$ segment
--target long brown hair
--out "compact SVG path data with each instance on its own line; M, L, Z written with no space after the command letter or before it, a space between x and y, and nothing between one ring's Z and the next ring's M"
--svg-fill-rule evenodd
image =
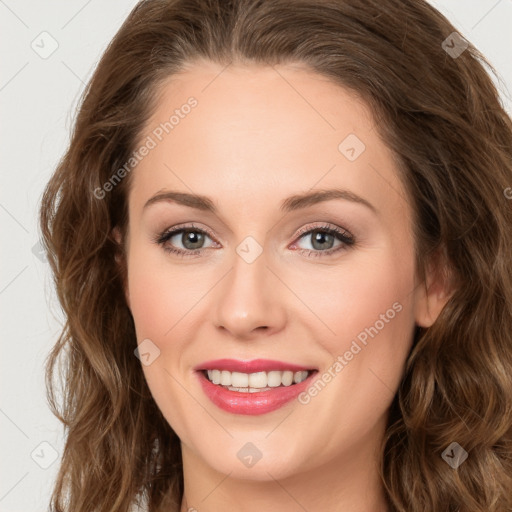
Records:
M471 43L459 56L447 50L462 45L451 23L424 0L146 0L137 4L106 50L81 100L70 144L43 194L39 221L66 324L47 362L48 398L53 411L65 425L67 436L51 504L53 512L127 512L138 499L151 511L178 511L184 490L179 440L153 401L134 350L136 346L134 322L124 296L123 248L116 244L111 229L126 230L129 173L105 193L104 185L129 159L147 121L157 104L159 84L188 64L203 58L224 65L299 63L360 95L373 110L379 135L392 150L414 214L416 263L421 276L434 253L442 251L456 289L434 324L428 329L417 328L403 379L393 403L384 443L381 472L390 510L402 512L502 512L512 510L512 199L512 125L486 67L498 76L488 61ZM455 441L469 454L468 459L454 470L441 455ZM61 387L54 382L57 369L62 373Z

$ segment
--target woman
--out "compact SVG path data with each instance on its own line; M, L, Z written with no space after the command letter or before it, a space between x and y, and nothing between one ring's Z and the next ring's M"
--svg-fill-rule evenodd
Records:
M484 67L485 59L435 8L420 0L353 1L146 0L136 6L107 49L85 93L68 150L46 188L41 207L41 227L67 323L49 359L47 370L50 404L68 432L51 506L54 511L127 511L137 504L151 511L298 510L349 511L512 511L512 202L512 124ZM61 358L65 369L64 399L59 407L53 377Z

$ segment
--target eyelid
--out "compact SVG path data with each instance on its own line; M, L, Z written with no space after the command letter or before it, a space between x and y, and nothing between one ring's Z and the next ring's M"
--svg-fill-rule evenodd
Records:
M348 239L355 241L355 239L351 232L346 229L324 221L324 224L320 226L312 226L308 225L300 229L295 236L295 238L299 238L303 235L310 232L318 230L319 231L331 231L335 233L339 236L342 236Z
M164 236L172 233L174 234L181 231L190 230L194 230L205 233L214 240L217 240L213 233L209 228L199 226L192 223L188 224L184 223L182 224L178 224L166 229L157 236Z

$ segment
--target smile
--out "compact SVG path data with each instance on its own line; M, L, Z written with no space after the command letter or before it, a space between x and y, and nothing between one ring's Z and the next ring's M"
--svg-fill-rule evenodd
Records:
M216 369L212 370L207 370L206 376L213 384L220 385L232 391L243 392L259 392L282 386L288 386L302 382L308 377L310 371L300 371L294 372L290 370L284 371L275 370L266 372L264 371L253 373L230 372L226 370L221 370Z
M241 361L229 359L223 359L200 364L195 369L202 388L207 397L218 407L225 411L236 414L253 415L268 413L283 406L292 400L310 385L311 379L318 369L307 369L303 366L277 361L265 360Z

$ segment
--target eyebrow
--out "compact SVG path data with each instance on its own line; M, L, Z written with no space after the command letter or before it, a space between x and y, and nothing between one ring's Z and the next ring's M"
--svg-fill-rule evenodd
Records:
M281 203L280 207L280 211L286 213L309 207L319 203L335 199L340 199L360 204L370 209L373 213L378 214L377 209L370 202L356 194L348 190L340 189L323 189L290 196ZM160 202L172 202L192 208L217 214L217 209L212 200L206 196L174 191L163 191L150 198L145 204L143 208L144 210L151 205Z

